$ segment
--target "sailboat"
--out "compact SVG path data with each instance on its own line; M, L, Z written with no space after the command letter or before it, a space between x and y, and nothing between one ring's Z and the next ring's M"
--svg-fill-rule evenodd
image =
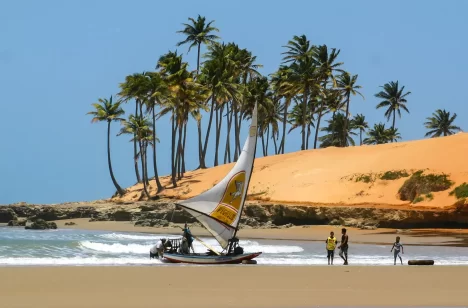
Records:
M229 264L246 262L253 259L261 254L261 252L244 253L243 248L239 245L239 241L236 236L246 197L253 168L256 149L257 137L257 104L255 104L249 129L249 134L237 162L231 170L223 179L210 189L199 195L176 203L200 222L214 237L224 250L220 252L197 238L209 251L205 253L194 253L184 254L176 252L164 253L164 259L169 262L180 263L205 264Z

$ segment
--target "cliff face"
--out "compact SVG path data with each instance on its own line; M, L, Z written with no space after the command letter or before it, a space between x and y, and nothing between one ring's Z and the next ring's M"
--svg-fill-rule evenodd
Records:
M435 228L468 227L468 204L460 203L456 206L443 210L437 210L391 209L372 207L328 206L311 206L289 205L274 203L255 203L246 205L241 222L241 228L272 228L293 225L306 225L329 224L367 228L383 227L390 228L409 228L428 227ZM12 221L20 221L43 219L47 221L64 219L83 218L88 218L92 221L132 221L135 225L148 226L167 226L171 223L196 223L195 219L183 210L175 207L171 200L163 200L152 202L139 202L127 204L103 203L88 203L53 205L12 205L0 207L0 222L15 225Z

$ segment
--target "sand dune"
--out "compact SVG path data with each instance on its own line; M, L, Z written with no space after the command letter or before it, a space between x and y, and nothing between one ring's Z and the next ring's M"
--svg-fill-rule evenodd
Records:
M398 191L408 177L395 180L379 180L378 176L385 172L395 170L405 170L410 174L418 170L423 170L427 173L448 174L455 184L449 190L433 193L434 198L417 203L414 207L433 208L440 208L453 205L456 201L455 197L449 195L449 191L463 182L468 182L468 166L466 162L468 155L468 133L460 133L453 136L372 146L360 146L345 148L329 148L296 152L280 155L257 158L249 189L249 200L259 200L298 204L343 205L361 205L400 206L409 205L408 201L399 200ZM210 188L227 174L234 164L228 164L212 168L187 172L183 180L179 182L179 187L173 189L168 177L163 177L162 181L166 188L162 194L168 197L183 199L197 195ZM136 200L141 196L142 185L131 186L125 196L115 200L130 201ZM368 183L356 181L356 177L366 175L377 179ZM155 183L151 181L151 194L155 193Z

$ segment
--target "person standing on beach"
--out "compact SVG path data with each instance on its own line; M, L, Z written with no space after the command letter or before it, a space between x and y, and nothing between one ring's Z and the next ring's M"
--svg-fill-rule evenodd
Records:
M400 255L400 251L401 249L401 253L404 254L403 247L403 246L400 242L400 238L398 235L396 238L396 242L394 243L392 247L391 252L393 251L394 253L394 265L396 265L396 261L397 257L399 258L402 265L403 265L402 258Z
M334 238L334 232L332 231L326 241L327 257L328 261L328 265L333 265L334 251L336 247L337 243L337 240L335 236ZM331 260L331 264L330 262Z
M346 233L347 230L344 228L342 228L342 234L341 243L338 247L340 250L339 254L342 259L344 260L344 264L342 265L348 265L348 236Z

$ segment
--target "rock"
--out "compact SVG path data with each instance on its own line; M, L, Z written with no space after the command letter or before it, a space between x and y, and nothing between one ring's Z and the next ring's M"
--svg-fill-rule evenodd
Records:
M36 219L36 221L29 223L30 221L27 222L25 226L25 229L41 230L52 229L57 229L57 226L55 222L48 222L42 219Z
M72 226L77 224L74 222L67 222L63 225L68 226Z
M375 226L361 226L360 229L363 230L374 230L378 228Z
M12 220L8 222L8 226L25 226L27 220L23 218L24 219L19 218L21 219L13 220Z
M135 226L150 227L167 227L169 226L169 222L167 220L157 219L149 220L151 219L147 219L143 220L139 220L134 223Z
M122 209L114 212L110 215L111 219L117 221L131 221L132 217L132 213L126 210L122 210Z
M0 223L7 223L12 220L17 220L17 214L9 207L4 206L0 206Z

